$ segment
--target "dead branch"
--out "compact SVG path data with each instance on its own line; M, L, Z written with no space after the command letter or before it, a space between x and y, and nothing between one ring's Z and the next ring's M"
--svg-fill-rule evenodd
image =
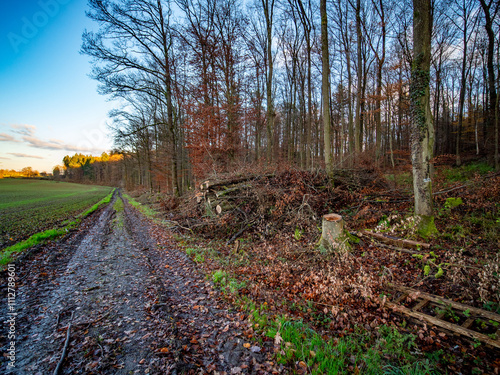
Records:
M447 193L453 191L465 188L476 183L477 183L477 181L474 181L458 186L448 189L443 190L436 192L433 193L433 195L438 195ZM491 174L484 177L482 178L485 180L487 179L496 177L500 175L500 174L498 171L497 173Z
M79 326L86 325L94 324L102 320L109 315L110 315L110 311L107 312L107 313L98 318L94 320L81 322L76 324L75 325L75 326Z
M72 312L69 324L67 329L66 338L61 357L53 373L53 375L58 375L62 369L63 363L65 359L66 358L70 340L71 328L74 312Z
M239 231L235 234L227 241L226 245L230 245L232 243L243 234L243 233L254 225L255 225L255 222L253 222L246 225Z
M377 242L377 246L381 246L381 247L390 249L396 251L398 251L411 254L420 254L420 252L416 250L413 250L388 244L379 242ZM350 234L355 236L358 237L369 237L360 232L352 231L354 232L350 232Z
M376 239L384 243L386 243L400 247L409 248L423 248L428 249L430 248L430 244L409 240L404 239L387 237L381 234L367 231L361 231L360 233L365 236L371 237Z

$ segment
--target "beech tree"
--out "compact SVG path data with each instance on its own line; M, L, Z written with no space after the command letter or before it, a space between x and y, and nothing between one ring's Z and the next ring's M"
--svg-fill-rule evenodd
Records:
M322 62L322 103L323 111L324 151L324 157L327 174L331 176L332 170L331 150L330 143L331 145L330 122L330 93L329 74L330 70L329 63L328 29L328 21L326 7L326 0L320 0L321 26L321 40Z
M415 212L418 223L418 230L421 235L427 236L436 232L436 228L434 223L431 175L431 160L433 156L433 144L434 140L433 129L433 123L430 105L430 70L432 25L431 0L413 0L413 57L410 93L412 117L411 122L411 155L413 170L413 179L415 206Z
M273 24L275 4L275 0L261 0L263 10L265 19L266 35L266 39L267 43L266 48L265 62L266 72L266 88L267 110L267 160L270 164L273 154L273 145L274 121L275 115L273 95L273 84L274 62L274 57L272 51Z

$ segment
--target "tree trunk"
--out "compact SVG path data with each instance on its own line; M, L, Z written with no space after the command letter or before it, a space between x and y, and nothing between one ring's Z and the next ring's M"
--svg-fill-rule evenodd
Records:
M430 105L430 95L429 91L431 46L432 18L431 13L431 0L413 0L413 15L414 23L413 27L414 57L412 64L412 74L410 91L412 120L411 125L411 152L413 172L413 179L415 206L415 212L419 233L424 237L437 232L434 222L432 199L431 168L431 162L433 147L433 126Z
M499 6L495 0L491 0L487 5L485 0L479 0L484 13L485 19L485 27L488 38L487 55L488 90L489 96L489 105L488 109L489 113L487 117L487 126L491 129L495 129L496 117L497 96L495 84L494 52L495 36L493 29L493 20L498 12ZM497 141L494 149L496 150L498 146L498 141ZM491 14L492 6L497 7L493 9L493 14ZM497 155L495 153L495 159L497 159Z
M361 109L362 105L362 92L363 76L362 50L361 15L361 5L360 0L357 0L356 7L356 23L357 45L357 84L356 107L355 130L355 152L357 153L361 152L362 146L363 129L362 128L363 124L362 119L362 113Z
M382 37L382 55L377 58L378 62L377 71L376 93L377 93L375 113L376 131L376 159L378 163L382 152L381 147L382 128L381 119L382 86L382 78L383 66L385 62L386 46L386 29L385 18L384 5L382 0L379 1L380 10L379 14L381 19Z
M321 37L322 59L322 96L323 118L324 144L324 156L326 171L329 177L332 173L331 150L330 118L329 71L329 62L328 39L328 33L326 5L326 0L320 0L321 26Z
M266 21L267 41L267 46L266 50L267 56L267 74L266 87L267 109L267 162L271 163L273 156L273 148L274 144L273 140L274 130L274 106L272 94L273 74L272 38L272 31L274 0L269 3L269 0L262 0L262 4Z

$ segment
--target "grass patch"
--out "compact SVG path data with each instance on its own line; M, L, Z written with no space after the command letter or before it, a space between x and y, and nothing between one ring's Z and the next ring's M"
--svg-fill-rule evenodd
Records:
M57 229L52 229L37 233L25 240L17 243L4 249L1 256L0 261L0 265L6 265L12 261L12 255L21 252L26 249L36 245L59 237L67 233L67 228L59 228Z
M199 250L195 248L186 248L185 251L187 255L191 257L192 256L197 254Z
M143 214L149 218L151 219L155 219L157 215L157 212L151 209L149 206L142 204L127 194L123 194L123 198L124 197L127 199L128 203L132 205L133 207L137 209Z
M114 188L113 191L100 201L82 213L78 215L78 217L71 221L67 221L63 223L64 227L58 228L50 229L34 234L27 239L19 242L2 250L0 257L0 265L3 266L13 261L12 255L17 254L31 247L60 237L66 234L70 230L78 227L82 220L103 205L109 203L114 193Z
M285 364L291 364L297 362L311 374L349 374L353 373L380 374L437 374L435 360L430 358L420 358L411 353L416 349L415 336L399 333L398 329L382 325L374 335L360 329L353 333L337 338L327 340L301 321L292 321L280 316L268 329L268 336L274 338L276 343L280 343L280 350L277 355L278 362Z
M486 163L471 163L473 164L463 165L459 167L448 168L443 170L443 174L448 182L464 182L472 178L477 174L484 175L495 170L490 166Z
M246 287L246 283L243 281L239 281L235 278L229 276L226 272L221 270L218 270L213 273L211 278L215 286L223 291L228 292L234 294L238 293L239 290Z
M206 260L205 259L204 257L203 254L196 254L194 258L193 259L194 262L198 263L202 263Z
M123 213L124 209L124 204L122 200L123 199L117 198L113 206L114 211L115 210L116 214L115 219L114 217L113 224L118 228L123 229L125 224L124 221Z

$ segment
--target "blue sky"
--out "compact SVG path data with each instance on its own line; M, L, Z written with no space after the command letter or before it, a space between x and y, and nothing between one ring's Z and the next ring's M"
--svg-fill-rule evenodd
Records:
M54 166L61 163L64 155L79 153L99 155L113 147L106 124L110 122L106 115L116 104L96 92L97 82L88 77L91 67L88 57L80 54L81 36L85 28L92 29L93 25L85 15L87 0L1 0L0 5L0 169L19 169L29 166L40 171L51 172Z

